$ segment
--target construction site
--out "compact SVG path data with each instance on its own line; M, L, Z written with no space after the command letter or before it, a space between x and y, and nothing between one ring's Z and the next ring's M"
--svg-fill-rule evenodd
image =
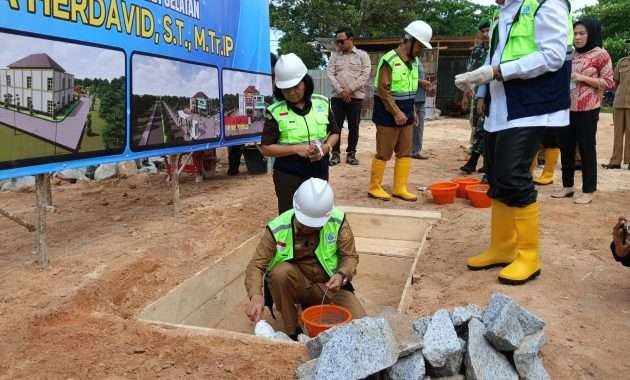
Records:
M297 368L310 359L304 344L275 341L254 336L254 325L247 320L243 272L265 226L276 213L271 175L225 177L226 153L220 149L217 176L198 184L190 176L181 176L182 208L175 215L165 173L122 176L102 182L70 182L53 179L54 210L48 218L49 271L41 271L33 250L34 235L7 219L0 219L0 289L0 379L125 379L130 378L295 379ZM522 287L512 287L497 283L498 269L479 272L467 271L465 258L482 251L488 243L490 210L473 208L460 198L453 205L434 205L429 194L420 193L417 203L394 201L387 203L367 198L365 192L375 135L374 125L363 122L359 150L360 166L341 165L330 169L336 204L345 211L353 228L360 257L355 284L357 295L371 317L393 309L411 320L460 305L476 304L485 309L493 293L502 292L545 321L546 343L539 354L551 379L624 379L629 369L626 361L613 359L630 348L625 331L630 331L630 293L627 269L617 264L610 253L611 227L626 210L628 196L628 170L609 171L601 177L593 205L578 207L568 200L552 200L548 195L560 186L556 169L556 184L540 188L542 276ZM427 122L424 141L429 159L414 164L409 187L414 189L459 175L457 169L465 159L470 129L465 119L443 119ZM0 206L29 221L36 218L31 190L0 192ZM611 115L602 113L598 133L600 162L609 156L612 139Z

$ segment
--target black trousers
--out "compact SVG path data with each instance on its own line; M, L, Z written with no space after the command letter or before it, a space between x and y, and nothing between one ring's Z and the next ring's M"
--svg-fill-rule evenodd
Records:
M490 133L486 133L485 150L486 174L490 188L487 195L511 207L525 207L536 202L537 194L529 169L533 158L541 144L545 131L544 127L521 127Z
M545 128L545 131L542 144L545 149L549 148L554 149L560 148L559 142L560 136L560 128Z
M582 170L583 180L582 189L584 193L591 193L596 191L597 183L597 168L596 139L597 125L599 118L599 109L580 112L571 112L570 117L570 126L561 129L560 138L563 187L574 187L574 182L576 142L579 147L582 163Z
M273 179L278 205L278 215L279 215L293 208L293 196L302 183L312 177L299 177L277 170L273 170ZM328 181L328 172L324 172L319 178Z
M238 173L239 168L242 154L243 154L244 145L237 145L228 147L228 164L229 162L228 174L234 174Z
M348 140L348 145L346 151L348 153L355 153L359 138L359 128L362 105L363 100L353 98L349 104L338 98L331 98L331 106L335 121L335 122L341 131L344 122L347 118L349 131ZM341 138L333 148L333 152L338 153L340 152L340 148Z

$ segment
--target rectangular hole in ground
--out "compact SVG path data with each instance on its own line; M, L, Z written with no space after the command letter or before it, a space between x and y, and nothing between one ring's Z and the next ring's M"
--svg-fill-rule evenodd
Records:
M357 276L353 282L358 296L369 315L377 314L385 307L398 307L403 301L402 296L413 270L427 231L433 221L439 218L439 214L432 213L401 211L401 215L397 215L395 210L380 211L376 209L349 208L346 214L354 233L360 257ZM260 235L256 235L206 269L196 274L144 309L138 317L143 320L179 325L191 326L251 334L254 329L245 314L248 301L244 285L245 269L260 239ZM274 320L266 309L263 317L278 328L282 321Z

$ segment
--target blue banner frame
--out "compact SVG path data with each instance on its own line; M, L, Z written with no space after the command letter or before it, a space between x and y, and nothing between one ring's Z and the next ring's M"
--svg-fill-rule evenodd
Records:
M263 0L34 0L0 0L0 46L5 46L2 40L13 35L91 46L124 53L125 79L125 141L123 150L72 154L61 157L55 156L38 157L17 161L0 161L0 179L53 172L60 170L148 157L191 152L207 149L260 141L260 134L255 134L240 138L226 137L223 119L223 69L231 69L270 76L269 24L268 1ZM157 149L143 148L139 150L132 150L132 57L137 53L216 68L218 72L217 91L220 108L220 134L217 139L202 143L188 142L181 146L161 147ZM6 65L10 62L0 62L0 70Z

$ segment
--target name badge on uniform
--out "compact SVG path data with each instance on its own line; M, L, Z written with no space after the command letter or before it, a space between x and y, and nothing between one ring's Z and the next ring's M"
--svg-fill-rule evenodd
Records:
M328 244L331 244L336 243L337 239L336 235L333 233L328 233L326 236L326 240Z

